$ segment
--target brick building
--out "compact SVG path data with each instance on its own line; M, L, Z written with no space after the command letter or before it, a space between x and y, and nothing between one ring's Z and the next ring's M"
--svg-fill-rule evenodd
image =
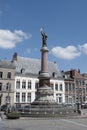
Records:
M65 77L65 99L67 103L75 103L79 102L80 103L84 103L85 101L85 79L81 73L80 75L80 70L76 71L78 70L73 69L72 70L64 72L64 77L65 75L64 79Z

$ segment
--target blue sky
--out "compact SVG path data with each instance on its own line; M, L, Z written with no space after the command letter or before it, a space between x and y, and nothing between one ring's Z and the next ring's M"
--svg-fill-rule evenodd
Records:
M48 57L49 61L56 61L60 70L64 70L64 71L72 69L80 69L82 74L83 73L87 73L87 20L87 0L0 0L0 59L9 59L11 60L14 53L15 52L17 52L19 56L34 58L39 58L40 60L41 53L40 55L40 50L42 42L40 31L41 26L47 35L48 36L47 43L49 50L49 52Z

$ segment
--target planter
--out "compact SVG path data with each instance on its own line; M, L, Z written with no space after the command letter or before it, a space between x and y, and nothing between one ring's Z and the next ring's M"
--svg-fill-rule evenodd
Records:
M20 114L15 112L11 112L7 114L6 115L8 119L19 119L20 118Z

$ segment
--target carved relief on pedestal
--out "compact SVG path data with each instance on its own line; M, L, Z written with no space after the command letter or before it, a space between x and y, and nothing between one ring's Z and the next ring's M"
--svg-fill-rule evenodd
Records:
M46 87L44 86L50 86L50 80L48 79L40 79L39 84L39 86L44 87L42 86Z

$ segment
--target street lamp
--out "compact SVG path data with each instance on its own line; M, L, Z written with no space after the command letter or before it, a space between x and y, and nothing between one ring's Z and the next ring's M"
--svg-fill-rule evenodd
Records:
M1 91L0 98L0 104L1 106L2 97L3 95Z
M77 91L77 110L78 114L81 114L80 105L80 88L78 86Z
M7 90L8 94L6 104L7 102L7 106L9 106L10 102L10 96L9 98L10 88L10 83L8 81L7 86Z

